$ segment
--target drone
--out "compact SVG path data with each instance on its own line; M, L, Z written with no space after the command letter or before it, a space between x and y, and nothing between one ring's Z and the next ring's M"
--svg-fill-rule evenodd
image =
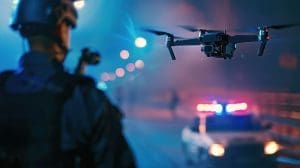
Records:
M258 56L262 56L264 52L267 43L270 39L269 32L270 29L279 30L299 26L300 24L283 24L279 25L264 26L257 27L257 35L252 34L242 35L230 35L225 32L227 31L217 30L211 30L196 28L192 26L183 25L179 26L191 32L198 32L198 37L194 38L185 38L179 37L167 32L161 31L145 28L142 30L159 36L163 35L167 36L166 41L166 46L170 53L172 60L176 60L174 52L172 48L174 46L180 46L197 45L201 46L201 51L204 52L207 57L213 57L226 59L230 59L232 58L237 47L236 46L237 43L252 42L260 42L260 46L258 50Z

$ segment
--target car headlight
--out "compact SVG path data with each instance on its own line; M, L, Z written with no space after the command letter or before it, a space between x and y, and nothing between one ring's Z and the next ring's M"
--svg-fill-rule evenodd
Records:
M224 156L225 150L224 146L221 144L212 144L209 148L209 154L210 154L216 157L220 157Z
M279 144L277 142L273 141L271 141L267 142L264 146L264 153L267 155L271 155L276 153L279 149Z

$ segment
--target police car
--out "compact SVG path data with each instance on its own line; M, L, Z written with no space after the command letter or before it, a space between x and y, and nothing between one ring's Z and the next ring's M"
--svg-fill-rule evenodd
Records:
M227 167L236 168L242 167L243 168L249 167L254 168L277 168L276 158L280 147L277 142L273 140L267 133L270 125L266 126L262 125L256 118L255 116L247 111L247 103L223 104L215 103L211 104L198 104L197 108L199 116L195 117L191 125L185 127L182 131L182 140L183 148L187 163L192 164L199 165L199 167L205 167L210 168L214 167L223 168Z

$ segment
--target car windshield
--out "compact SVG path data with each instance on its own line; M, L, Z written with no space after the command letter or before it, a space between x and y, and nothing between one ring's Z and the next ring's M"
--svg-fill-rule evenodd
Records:
M212 116L207 118L206 121L206 130L207 132L224 131L253 131L262 130L263 128L259 122L253 118L254 117L250 115L240 116L228 115L226 116Z

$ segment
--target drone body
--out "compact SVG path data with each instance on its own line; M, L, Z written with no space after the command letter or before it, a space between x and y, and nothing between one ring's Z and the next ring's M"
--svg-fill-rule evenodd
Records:
M258 34L254 35L253 34L245 35L230 35L225 32L227 31L213 30L198 29L190 26L180 26L183 28L192 32L199 32L198 37L194 38L181 38L177 37L172 34L166 32L149 29L144 29L148 32L153 33L157 35L167 35L166 45L169 50L172 60L175 60L176 58L172 48L174 46L201 45L201 51L204 52L207 57L213 57L227 59L231 59L233 56L236 49L236 43L253 42L260 42L261 44L258 51L258 56L262 56L266 45L268 40L270 39L269 34L269 29L280 29L299 26L295 24L286 24L284 25L276 25L270 26L258 27Z

